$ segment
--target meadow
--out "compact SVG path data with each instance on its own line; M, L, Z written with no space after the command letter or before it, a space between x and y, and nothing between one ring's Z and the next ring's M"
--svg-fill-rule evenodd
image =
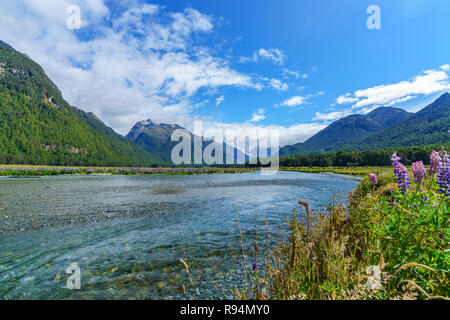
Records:
M365 176L370 174L374 172L383 174L388 172L392 169L390 167L382 166L353 166L347 167L283 167L280 169L283 171L292 171L312 173L332 173L350 175L361 176Z
M206 167L196 168L140 168L118 167L72 167L50 166L37 166L29 165L25 166L17 165L0 165L0 176L37 176L60 175L74 174L79 175L104 174L119 175L147 175L154 174L177 175L209 174L232 173L239 173L248 172L252 169L238 168L210 168Z
M430 154L430 165L427 169L421 161L413 163L411 170L404 166L396 153L391 156L391 168L284 168L288 170L314 172L330 172L363 175L363 179L356 190L349 192L348 204L339 204L333 197L326 211L312 210L306 198L299 201L299 210L294 210L293 217L288 220L289 229L285 234L285 239L266 252L259 252L259 241L268 242L264 237L255 233L254 248L251 265L247 268L246 289L235 292L240 299L281 299L292 300L343 299L347 300L360 299L382 300L387 299L405 300L418 299L450 299L450 280L448 275L450 264L449 249L450 234L449 225L450 203L450 156L446 151Z

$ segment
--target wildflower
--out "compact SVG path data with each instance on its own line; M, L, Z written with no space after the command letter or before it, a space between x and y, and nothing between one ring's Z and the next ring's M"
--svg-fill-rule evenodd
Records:
M252 262L252 267L253 271L257 271L258 267L256 262Z
M440 161L438 169L437 182L440 187L438 191L440 193L445 195L450 196L450 157L448 153L443 151L441 154L441 161Z
M433 150L430 156L430 163L429 174L432 175L436 174L438 171L439 164L441 161L440 153Z
M422 161L417 161L419 162L415 162L412 164L414 179L416 183L416 184L420 184L426 176L426 170L424 165Z
M376 174L375 173L371 173L369 176L371 182L375 184L378 184L378 179Z
M392 164L394 167L394 174L400 190L404 193L405 193L410 186L411 182L409 177L409 173L407 168L401 163L400 162L401 158L397 156L397 155L396 151L392 156L391 158Z
M423 199L424 201L428 201L430 199L426 196L424 196Z
M391 161L392 163L397 162L398 162L403 158L399 157L398 158L397 152L393 152L395 153L391 156Z

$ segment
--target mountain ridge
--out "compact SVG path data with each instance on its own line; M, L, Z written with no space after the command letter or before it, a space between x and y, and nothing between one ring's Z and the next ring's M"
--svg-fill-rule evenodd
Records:
M230 153L229 148L225 143L221 143L195 135L193 133L177 124L173 124L157 123L150 119L147 119L136 123L125 137L135 143L145 150L160 157L160 158L169 163L172 162L171 155L173 149L180 141L171 141L171 136L175 130L185 130L191 135L191 145L192 149L197 148L204 151L207 146L214 144L214 149L217 150L222 148L223 154L222 161L224 165L228 159L233 158L235 163L238 156L243 157L246 159L244 154L236 148L232 148ZM191 163L194 164L193 151L191 154ZM201 146L199 143L201 140Z
M304 142L286 146L280 149L280 156L287 156L295 154L302 154L321 153L333 151L339 146L381 131L394 124L410 117L412 114L402 109L390 107L380 107L365 115L355 114L336 120L327 127L316 134Z
M341 150L348 151L360 151L374 149L404 147L417 146L437 144L450 142L450 135L448 132L450 128L450 93L445 92L434 101L404 121L399 122L388 128L380 132L365 138L357 140L350 144L343 145Z

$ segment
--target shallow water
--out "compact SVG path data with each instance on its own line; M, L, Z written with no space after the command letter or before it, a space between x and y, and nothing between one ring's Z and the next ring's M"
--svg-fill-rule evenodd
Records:
M23 179L0 178L0 299L217 299L234 298L230 290L241 287L244 277L236 217L237 204L246 250L250 253L256 223L260 237L261 251L264 251L264 218L269 221L271 241L275 241L299 198L307 199L313 208L324 208L328 203L332 192L343 197L358 185L359 179L335 175L281 172L272 176L262 176L258 173L181 176L150 175L146 176L64 176ZM77 263L81 270L81 290L69 290L66 286L67 277L66 270L71 263ZM180 257L189 264L191 281L180 262Z

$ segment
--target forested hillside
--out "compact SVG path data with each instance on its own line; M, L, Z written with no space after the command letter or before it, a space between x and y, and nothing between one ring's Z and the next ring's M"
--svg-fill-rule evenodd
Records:
M407 165L410 165L414 162L423 160L423 162L428 165L430 160L428 155L434 150L437 151L450 148L450 144L438 145L432 145L416 147L395 148L389 149L371 150L356 152L346 152L342 151L331 153L304 155L296 155L288 157L284 157L280 158L280 165L283 167L340 167L363 166L388 166L391 164L390 157L394 152L398 152L398 155L402 158L402 162Z
M59 90L46 75L43 69L25 55L18 52L2 42L0 46L0 162L7 163L105 166L149 166L160 161L155 157L118 135L111 129L69 105L63 98Z
M342 146L342 150L350 151L367 150L404 147L450 143L450 135L448 132L450 129L450 93L444 93L434 102L407 119L392 126L387 129L363 139L358 140L350 144Z
M330 152L340 150L340 146L371 135L381 131L389 127L410 117L412 114L402 109L389 107L380 107L366 115L356 114L345 117L334 122L324 129L303 143L299 143L294 145L286 146L280 150L280 155L287 156L298 154L308 154Z

